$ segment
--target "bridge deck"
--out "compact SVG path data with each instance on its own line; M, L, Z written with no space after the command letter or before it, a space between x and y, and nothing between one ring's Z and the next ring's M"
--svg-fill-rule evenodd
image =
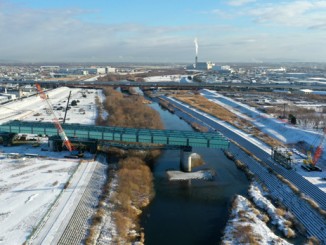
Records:
M75 124L64 124L63 127L67 136L69 137L88 138L101 140L105 140L127 142L147 143L171 145L212 148L218 148L225 149L229 147L229 141L221 134L217 132L212 133L212 132L207 133L175 130L163 130L147 129L133 128L111 127ZM29 134L39 134L51 136L54 135L58 135L57 130L52 123L40 122L30 122L12 121L1 125L0 126L0 132L20 133Z

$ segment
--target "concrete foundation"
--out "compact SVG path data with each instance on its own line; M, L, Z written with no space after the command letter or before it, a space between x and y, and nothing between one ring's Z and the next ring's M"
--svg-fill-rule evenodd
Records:
M194 153L188 151L180 150L180 166L182 171L187 172L191 172L192 170L192 166L191 162L192 160L191 155Z

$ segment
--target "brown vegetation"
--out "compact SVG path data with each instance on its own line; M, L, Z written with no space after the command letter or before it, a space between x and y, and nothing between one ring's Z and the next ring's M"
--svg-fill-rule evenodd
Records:
M119 162L118 179L118 183L119 183L116 194L112 200L116 208L116 210L113 215L117 228L118 236L118 240L123 243L124 241L128 242L135 238L129 236L129 232L132 230L137 230L139 234L139 228L137 220L141 213L141 209L149 204L154 195L153 178L152 174L149 168L140 158L130 157Z
M284 209L280 208L276 208L276 210L275 211L278 216L283 217L284 216L286 211Z
M159 113L144 104L143 103L143 96L125 96L121 93L111 88L104 89L104 93L106 96L106 100L104 104L104 108L106 109L109 114L108 120L105 120L99 116L96 121L96 125L103 125L127 127L145 128L156 129L162 129L163 125L160 119Z
M307 240L307 245L319 245L322 243L315 237L309 237L308 242Z
M97 238L99 226L107 211L107 202L112 203L114 210L112 214L116 227L118 233L113 244L126 244L137 240L144 241L144 235L140 232L139 217L142 208L149 204L154 195L153 177L149 167L146 165L145 161L150 161L156 158L161 152L157 150L146 151L126 150L115 148L110 148L110 154L122 159L119 163L117 174L117 188L113 196L109 196L112 176L107 178L108 182L104 185L97 212L92 218L92 225L89 231L89 235L86 240L86 244L94 244ZM126 127L137 127L159 129L164 127L158 113L149 107L143 104L143 96L126 96L110 88L104 90L106 97L104 107L110 115L107 119L103 119L101 110L102 106L98 98L96 102L99 109L98 118L95 120L97 125L119 126ZM112 172L109 167L108 174L113 175L114 170Z
M175 98L203 111L207 113L224 121L228 122L234 126L254 135L270 146L278 146L282 143L262 132L251 123L244 119L240 118L236 115L223 107L215 103L210 101L204 97L200 95L194 95L184 94L182 95L174 95Z
M239 160L236 160L234 161L237 167L238 168L242 170L246 175L248 179L249 180L250 180L254 179L254 175L249 169L246 165Z
M199 156L200 157L192 157L191 162L191 167L193 168L204 165L205 163L203 159Z
M208 128L198 123L194 122L191 123L192 128L196 130L196 131L203 132L207 132L209 131Z
M258 241L260 240L259 236L253 234L253 230L251 226L249 225L239 225L235 227L234 236L240 244L247 244L258 245L259 243Z

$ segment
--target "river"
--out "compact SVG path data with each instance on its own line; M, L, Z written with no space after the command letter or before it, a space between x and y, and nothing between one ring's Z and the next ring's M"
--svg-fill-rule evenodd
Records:
M219 244L225 226L228 219L228 209L234 195L239 194L246 196L249 183L243 172L237 169L234 163L226 158L221 150L213 149L194 148L193 151L199 153L203 157L205 164L197 169L213 169L216 173L215 179L211 181L200 180L184 181L168 181L166 171L172 169L179 169L180 157L180 152L177 150L167 150L162 152L162 154L153 166L154 182L156 195L150 205L145 209L141 219L141 224L144 229L145 235L145 244L149 245L172 244L203 244L207 245L212 244ZM161 117L166 129L185 130L193 130L188 124L175 115L161 108L157 103L152 103L151 107L160 113Z

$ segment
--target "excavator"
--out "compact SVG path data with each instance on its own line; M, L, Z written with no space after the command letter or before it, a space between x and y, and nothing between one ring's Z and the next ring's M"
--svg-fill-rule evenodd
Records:
M307 155L307 159L304 159L303 161L303 165L301 165L302 168L307 171L317 171L322 172L322 169L316 165L318 162L323 153L323 146L326 139L326 126L323 131L323 135L317 148L313 156L312 156L310 151Z

